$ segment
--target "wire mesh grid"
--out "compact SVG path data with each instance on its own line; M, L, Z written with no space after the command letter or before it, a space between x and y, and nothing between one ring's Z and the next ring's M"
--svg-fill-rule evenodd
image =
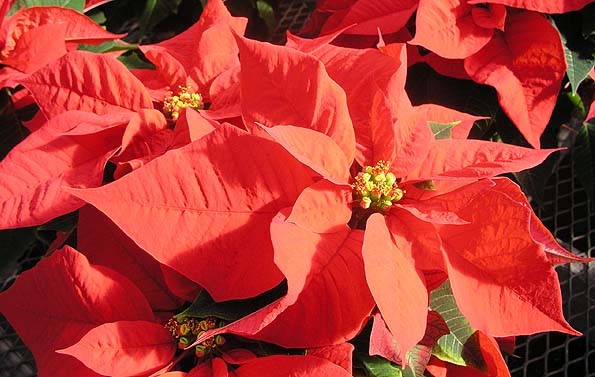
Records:
M516 357L509 357L508 362L513 377L562 377L595 376L595 263L561 265L556 268L561 285L564 314L573 327L584 334L580 338L559 333L549 333L517 338ZM571 158L566 157L547 183L543 205L536 208L536 212L545 225L549 228L564 247L579 255L595 256L595 231L592 226L595 222L595 213L591 212L587 195L575 175Z
M557 267L562 290L564 313L572 326L584 334L580 338L557 333L549 333L517 338L517 345L514 356L508 357L508 363L513 377L560 377L595 376L595 265L570 264ZM591 227L595 220L595 214L590 212L586 194L575 177L570 158L565 158L546 185L544 205L536 208L536 212L544 223L567 249L581 255L595 256L595 230ZM0 377L27 377L36 376L35 362L30 352L3 316L0 315ZM278 15L278 25L273 33L272 42L283 44L286 39L285 31L297 32L307 21L311 13L315 1L289 0L279 2ZM39 259L39 252L32 248L20 261L11 275L0 281L0 291L5 290L21 272L33 266Z

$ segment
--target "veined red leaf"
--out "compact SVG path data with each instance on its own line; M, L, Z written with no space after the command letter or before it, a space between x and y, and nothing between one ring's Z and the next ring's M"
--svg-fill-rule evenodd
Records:
M38 130L34 132L12 150L0 163L0 210L3 214L0 228L12 228L38 225L83 206L83 202L62 190L63 186L74 187L93 187L101 184L105 165L108 159L119 147L122 129L110 127L127 122L127 114L111 115L104 118L91 113L73 111L54 117ZM105 130L92 135L62 135L77 126L82 127L86 124L92 124Z
M109 56L81 51L72 51L61 58L21 80L22 85L29 89L43 112L49 117L56 115L69 110L80 110L100 114L111 112L137 111L143 108L153 108L152 99L142 83L129 72L124 65Z
M426 332L422 340L407 353L408 368L413 372L414 376L419 377L425 376L426 367L432 355L432 350L439 338L444 335L449 334L450 330L441 315L435 311L428 311Z
M92 370L102 375L111 376L132 376L150 373L167 364L172 358L176 350L176 345L169 331L162 325L158 323L145 321L117 321L100 325L87 332L77 343L65 349L57 350L57 353L73 356L83 363Z
M480 196L459 214L472 223L464 225L443 225L439 229L451 284L458 306L474 328L496 336L508 336L555 330L571 334L578 334L563 318L561 307L561 293L557 276L543 250L543 246L533 241L530 231L531 210L494 189Z
M397 364L401 364L403 355L402 351L386 324L380 313L374 314L372 328L370 336L369 355L373 356L377 355L382 357Z
M563 47L558 32L543 15L532 12L509 12L505 27L506 33L497 32L489 43L482 50L464 60L465 69L474 81L494 87L498 93L500 105L529 143L537 149L540 144L540 137L548 122L552 113L560 87L561 82L567 67Z
M373 300L366 285L361 250L363 235L361 231L350 230L347 226L333 233L317 234L290 223L284 222L281 215L271 222L271 237L275 250L275 262L288 280L288 294L279 301L286 307L267 325L252 337L288 347L315 347L345 342L357 334L363 326L374 305ZM288 333L287 328L293 329Z
M314 57L291 48L254 41L238 37L241 59L240 81L241 85L242 113L247 130L259 131L255 122L271 127L279 125L289 125L313 129L327 135L333 139L345 154L347 161L353 161L355 148L355 138L352 123L349 115L345 93L328 75L322 63ZM298 79L287 80L290 76Z
M316 348L310 348L306 350L306 356L313 356L325 359L335 364L340 366L344 369L351 375L352 373L352 364L354 346L350 343L341 343L341 344L322 347Z
M490 177L509 172L516 172L530 168L543 162L547 156L560 149L550 149L538 150L500 143L477 140L443 139L434 141L431 146L426 158L414 169L408 173L404 180L415 180L465 178L471 178L476 179Z
M334 233L338 228L342 228L348 223L352 213L351 207L352 195L352 188L348 185L337 185L325 179L322 179L306 189L301 193L293 207L287 221L298 225L316 233Z
M241 367L234 371L238 377L285 377L289 376L304 377L348 377L352 375L339 366L328 361L322 358L311 356L295 356L275 355L256 359L256 360Z
M333 233L317 234L291 223L285 222L285 210L273 220L271 227L271 236L275 249L275 262L286 277L288 284L288 291L286 295L269 305L225 327L198 338L197 343L217 333L228 332L253 339L263 340L286 347L317 347L342 343L350 339L361 331L374 305L373 299L366 285L361 250L363 232L359 230L350 230L347 226Z
M579 262L582 263L587 263L595 260L594 258L586 258L573 254L562 247L533 211L531 215L530 227L531 235L534 241L543 245L549 259L551 263L556 264ZM503 177L492 180L496 183L496 189L502 193L524 205L528 208L531 208L530 204L519 186L507 178Z
M143 293L153 310L158 311L178 309L183 302L169 291L159 263L151 256L139 247L130 239L112 222L104 215L96 209L87 205L80 209L77 233L77 246L92 264L104 266L114 270L129 278Z
M413 0L401 1L396 2L377 0L359 0L342 12L338 12L328 18L319 35L324 35L354 25L354 26L345 30L345 34L356 34L378 36L378 30L384 34L389 34L394 33L402 29L415 11L417 7L417 1Z
M488 1L480 0L468 0L468 3L473 4L488 3L505 5L510 7L530 10L548 14L561 13L565 13L578 10L582 8L588 4L592 3L592 0L560 0L556 1L538 0L486 0Z
M268 229L271 220L281 208L291 206L304 188L310 186L317 174L297 161L278 144L247 133L231 125L222 124L218 129L189 145L169 152L154 161L110 184L94 190L71 190L73 194L92 204L103 212L142 248L162 263L169 266L207 289L216 301L251 297L275 286L280 282L282 275L273 263L273 252ZM221 283L221 276L225 276L225 284Z
M124 320L153 321L153 315L149 306L142 294L132 283L123 276L104 267L90 265L85 257L70 247L66 247L39 262L33 269L23 272L12 286L0 295L0 309L34 355L40 376L64 376L71 375L95 377L99 375L91 371L76 359L56 353L55 351L72 345L93 328L104 323Z
M445 58L454 59L460 59L465 58L477 52L489 42L493 34L493 30L482 27L475 23L472 14L472 6L461 0L446 0L440 1L420 0L416 18L416 32L414 38L409 43L422 46Z
M426 328L426 316L428 304L428 294L422 279L416 270L411 259L407 259L406 255L393 242L383 216L379 214L373 214L367 222L362 250L368 286L385 321L400 348L402 362L406 365L405 354L422 339ZM407 296L401 293L408 292Z

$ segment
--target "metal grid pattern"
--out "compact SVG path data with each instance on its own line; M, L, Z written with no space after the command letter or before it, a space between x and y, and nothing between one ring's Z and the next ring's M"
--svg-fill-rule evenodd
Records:
M564 315L573 327L584 334L580 338L559 333L549 333L517 338L516 357L509 357L508 362L513 377L572 377L595 376L595 263L561 265L556 268L560 280L563 300ZM547 183L544 204L535 210L544 223L554 234L564 247L576 254L582 255L595 256L595 214L589 208L589 200L574 173L571 159L567 156Z
M513 377L560 377L595 376L595 294L595 264L588 265L572 264L557 267L561 284L565 316L572 326L585 334L579 338L558 333L541 334L517 338L517 346L514 356L508 358L508 363ZM544 205L535 210L544 223L564 246L577 254L595 256L595 231L592 226L595 222L595 213L591 213L586 195L575 177L570 159L566 158L548 182L546 188ZM0 314L0 377L29 377L37 375L33 357L4 318ZM315 1L288 0L279 2L278 14L278 25L273 34L273 42L283 44L286 40L285 31L297 32L307 22ZM22 260L11 276L0 282L0 291L6 289L21 272L33 266L40 256L32 249Z

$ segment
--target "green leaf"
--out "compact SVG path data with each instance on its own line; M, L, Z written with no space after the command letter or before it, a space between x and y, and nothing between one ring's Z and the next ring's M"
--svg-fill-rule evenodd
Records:
M457 365L470 366L480 370L486 370L486 365L480 350L479 345L475 336L476 331L470 325L468 321L460 311L456 304L449 281L448 280L438 288L431 292L430 297L430 308L440 314L450 329L450 334L442 336L434 347L433 354L440 359Z
M16 229L0 230L0 280L4 280L6 276L12 272L15 268L18 260L32 247L36 239L36 230L34 226L30 228L22 228Z
M85 5L85 0L16 0L13 4L8 13L8 16L10 16L20 9L23 8L27 8L35 6L57 6L66 8L70 8L78 11L82 13Z
M131 44L118 40L114 41L108 41L97 45L81 44L78 46L78 50L82 50L97 53L103 53L119 51L126 51L138 49L136 44Z
M264 21L268 28L269 32L274 32L277 22L273 8L266 1L260 0L256 0L256 6L258 13L259 17Z
M367 373L369 377L403 377L403 373L400 367L393 363L383 358L376 356L365 356L367 357L362 357L362 361Z
M215 302L204 288L194 302L185 310L176 316L180 322L185 318L189 317L196 318L215 317L227 321L234 321L242 318L258 310L283 296L288 289L285 281L276 287L254 298L239 300L233 300L222 302Z
M407 352L407 366L403 371L404 377L423 377L426 368L432 354L433 348L441 337L451 333L446 323L440 314L435 311L428 311L428 315L426 331L423 338L417 345Z
M452 128L461 123L460 121L456 121L448 123L441 123L432 121L428 121L428 124L431 130L434 135L436 140L445 139L450 139L452 136Z
M554 18L554 26L558 29L563 46L566 60L568 65L566 73L571 85L572 93L575 94L581 82L586 78L588 74L595 66L594 46L583 37L580 27L582 20L578 14L568 14Z
M137 50L133 50L118 57L117 59L125 65L129 70L136 69L155 69L154 65L139 54Z
M595 204L595 123L585 122L578 133L572 155L572 160L574 167L574 171L581 182L591 202L591 205Z
M147 0L144 12L141 16L139 23L140 24L139 29L140 38L146 35L153 27L173 13L177 13L178 8L182 1L183 0Z

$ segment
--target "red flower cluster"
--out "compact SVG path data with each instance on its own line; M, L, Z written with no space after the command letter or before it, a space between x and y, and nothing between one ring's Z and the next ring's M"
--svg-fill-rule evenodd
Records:
M367 353L384 357L412 375L508 375L496 339L550 330L578 334L562 317L560 287L552 264L584 261L563 249L538 219L517 185L500 174L532 168L554 152L466 138L477 117L432 104L412 106L404 89L407 72L407 48L403 43L381 44L374 48L349 48L332 44L339 33L370 35L380 31L398 35L417 8L416 33L411 42L433 51L422 58L442 69L445 59L457 59L468 78L497 87L502 106L535 148L551 111L565 66L559 39L540 12L561 12L579 8L589 1L563 1L553 8L513 10L535 1L446 2L321 1L319 14L325 14L321 38L303 39L290 35L287 45L279 46L243 38L247 20L230 16L222 0L209 0L199 21L185 32L161 43L139 47L156 69L130 71L111 55L75 51L76 44L117 38L75 12L55 7L23 9L5 20L1 29L3 86L23 85L18 95L36 103L40 110L29 136L0 162L0 229L38 225L78 209L77 251L68 245L47 257L0 295L0 309L34 353L40 376L349 376L352 372L352 341L374 317ZM287 281L286 292L232 319L223 314L201 315L200 297L207 292L216 301L239 307ZM245 339L305 350L300 354L265 355ZM103 180L107 162L116 166L113 179ZM52 33L52 46L43 38Z

